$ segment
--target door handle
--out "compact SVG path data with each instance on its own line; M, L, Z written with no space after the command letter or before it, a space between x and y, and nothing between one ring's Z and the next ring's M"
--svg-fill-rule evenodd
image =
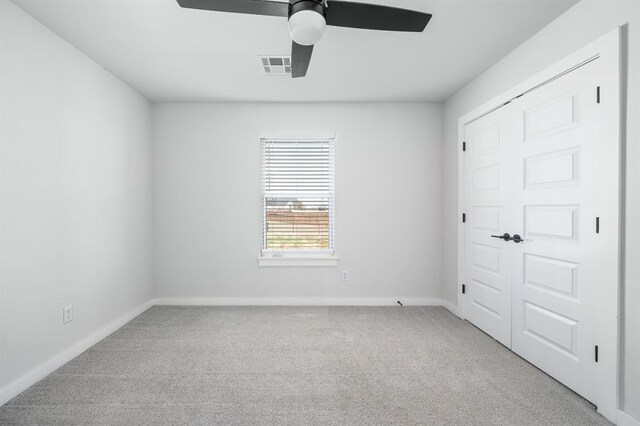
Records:
M505 233L502 235L491 235L491 237L495 238L502 239L505 241L512 241L516 243L519 243L523 241L522 237L518 234L515 234L511 237L509 233Z
M504 241L508 241L512 239L511 238L510 234L506 233L502 234L504 235L492 235L490 236L494 238L503 239Z

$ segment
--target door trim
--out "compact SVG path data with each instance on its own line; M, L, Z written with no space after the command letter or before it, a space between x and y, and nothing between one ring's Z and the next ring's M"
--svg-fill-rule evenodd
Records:
M594 60L598 61L601 86L610 100L602 103L600 138L611 142L611 151L604 161L617 163L619 171L621 139L620 116L621 107L620 102L620 45L621 29L617 28L607 34L526 80L462 116L458 120L458 219L464 213L464 164L465 155L463 151L464 131L467 124L506 105L512 100L564 75ZM598 412L610 420L616 423L619 398L619 338L620 330L619 315L620 275L621 179L620 174L606 183L619 190L606 194L607 216L613 219L612 230L607 237L602 239L603 251L613 255L607 256L608 267L616 270L616 278L601 295L602 308L598 313L598 335L603 339L600 348L606 347L607 357L600 356L598 379L599 386L596 404ZM467 282L464 254L465 234L465 224L458 220L457 285L457 316L466 320L466 299L461 290L461 285Z

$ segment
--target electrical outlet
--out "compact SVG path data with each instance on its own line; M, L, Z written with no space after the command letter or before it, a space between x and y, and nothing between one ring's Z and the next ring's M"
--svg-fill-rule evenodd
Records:
M347 281L349 278L348 271L344 270L346 271L342 271L342 279L343 281Z
M63 308L63 324L66 324L73 320L73 305L68 305Z

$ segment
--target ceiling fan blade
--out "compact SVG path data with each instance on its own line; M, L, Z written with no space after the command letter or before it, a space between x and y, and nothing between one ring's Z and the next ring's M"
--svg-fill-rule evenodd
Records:
M311 58L313 49L313 45L307 46L302 45L292 42L292 52L291 56L292 72L292 78L304 77L307 72Z
M385 6L343 1L335 1L329 0L326 12L326 25L364 29L409 32L422 32L428 23L432 16L431 14L409 10Z
M178 4L183 8L198 9L225 12L287 17L288 16L289 3L285 3L276 1L256 0L177 0Z

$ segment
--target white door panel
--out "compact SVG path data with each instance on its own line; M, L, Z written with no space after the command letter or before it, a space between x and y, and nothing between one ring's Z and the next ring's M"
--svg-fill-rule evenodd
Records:
M595 97L598 64L594 61L536 89L491 113L465 126L466 153L464 166L465 210L469 215L465 231L466 316L469 321L538 367L588 399L596 400L598 365L593 357L598 341L598 298L599 250L595 224L602 192L607 190L599 180L599 158L603 144L598 138L599 112ZM504 233L519 234L524 240L519 243L492 238Z
M521 233L525 241L510 248L513 256L512 307L512 349L517 353L588 399L593 400L597 365L594 358L594 350L597 343L595 315L597 311L597 244L595 229L596 208L600 189L597 179L598 161L597 155L598 105L595 98L597 63L591 63L528 94L513 102L517 129L513 141L513 160L517 165L513 177L516 181L510 213L517 225L513 232Z
M468 301L466 310L468 319L484 331L509 348L511 344L511 259L506 242L490 236L505 234L511 225L505 221L509 216L507 211L510 188L510 166L509 161L511 145L508 140L513 130L512 120L508 119L510 111L506 108L478 120L466 126L465 133L468 155L464 171L466 192L465 196L468 215L469 227L465 237L465 268L468 279L466 285Z
M459 256L459 276L466 289L457 297L462 316L530 362L597 405L599 412L615 421L618 404L619 319L621 226L621 127L620 30L615 30L459 119L461 137L468 149L461 156L460 184L461 211L466 213L467 222L461 225ZM510 242L491 237L504 233L510 234Z

